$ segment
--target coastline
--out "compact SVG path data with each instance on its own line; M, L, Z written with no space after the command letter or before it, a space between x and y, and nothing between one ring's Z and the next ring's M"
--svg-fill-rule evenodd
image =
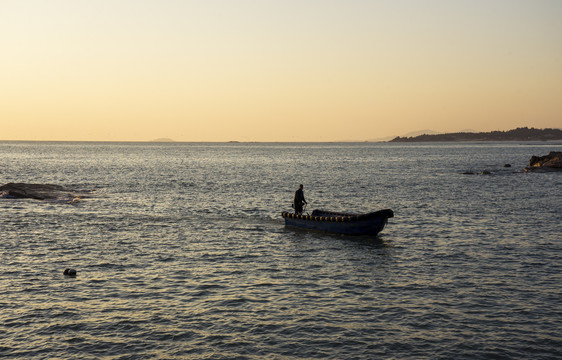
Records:
M528 141L562 141L562 129L538 129L525 127L506 131L478 132L477 133L463 132L439 134L424 134L412 137L397 137L389 142L479 142Z

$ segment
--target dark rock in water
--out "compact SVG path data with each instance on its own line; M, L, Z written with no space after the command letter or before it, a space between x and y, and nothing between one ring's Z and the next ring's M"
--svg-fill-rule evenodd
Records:
M542 156L532 156L530 160L529 164L525 169L525 171L538 171L536 170L545 171L562 171L562 152L551 151L548 155Z
M511 164L505 164L504 167L509 168L511 167Z
M0 190L5 196L15 198L30 198L34 199L43 200L55 197L53 192L58 192L64 190L63 186L44 184L36 184L14 183L9 183L0 187Z
M491 172L489 170L485 170L480 174L485 175L491 175Z
M71 202L83 196L78 194L84 192L67 189L59 185L45 184L10 183L0 186L0 197L8 198L23 199L52 200L61 200L67 202Z
M77 274L76 270L74 269L68 268L64 270L63 274L66 276L76 276Z

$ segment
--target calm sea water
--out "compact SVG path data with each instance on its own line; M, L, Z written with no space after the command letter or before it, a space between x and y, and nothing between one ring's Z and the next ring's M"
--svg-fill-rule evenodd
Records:
M276 144L32 143L0 142L0 182L50 183L92 192L78 202L0 199L0 358L71 359L405 359L562 359L562 173L522 173L531 156L562 150L561 144L536 143L434 144ZM364 212L390 208L396 213L379 237L351 237L286 229L279 213L288 209L299 183L304 184L309 209ZM66 267L76 268L79 276L71 278L62 275ZM487 169L492 175L477 175Z

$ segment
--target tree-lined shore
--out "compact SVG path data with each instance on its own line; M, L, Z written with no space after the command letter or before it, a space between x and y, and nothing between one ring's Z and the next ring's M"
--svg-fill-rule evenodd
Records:
M512 130L504 131L480 132L476 133L464 132L440 134L427 134L411 137L397 137L389 142L444 142L467 141L539 141L562 140L562 130L549 128L541 129L522 127L524 128L517 128Z

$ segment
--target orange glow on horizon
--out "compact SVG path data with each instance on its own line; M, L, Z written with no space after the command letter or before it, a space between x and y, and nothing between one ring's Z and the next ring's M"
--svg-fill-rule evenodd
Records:
M400 5L390 1L370 2L363 1L319 3L242 1L234 3L225 1L200 3L169 1L162 2L134 1L85 3L62 0L56 6L47 1L5 3L0 18L0 39L3 49L0 71L0 140L148 141L160 137L180 141L361 141L401 135L424 128L446 133L470 128L479 131L506 130L518 127L562 127L562 4L545 0L480 2L438 0L425 4L412 0Z

